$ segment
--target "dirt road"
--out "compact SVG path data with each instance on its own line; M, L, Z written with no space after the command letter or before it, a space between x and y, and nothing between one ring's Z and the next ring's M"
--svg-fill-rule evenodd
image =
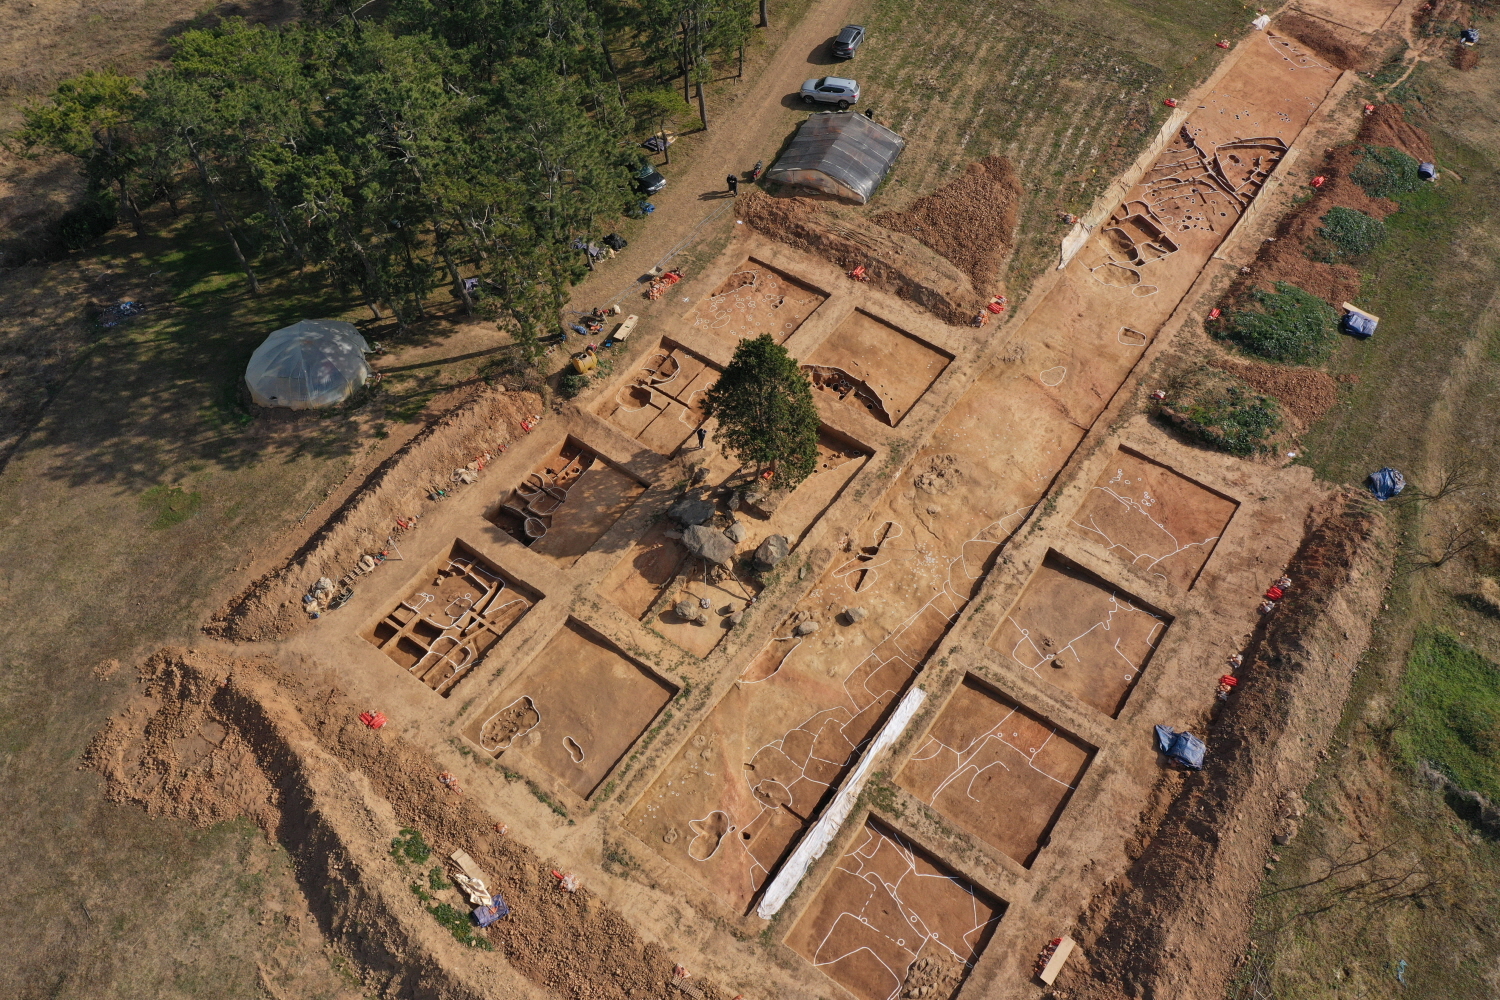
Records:
M748 170L759 160L770 161L780 147L786 130L780 127L788 116L789 100L807 77L847 71L857 77L858 58L850 63L835 63L827 54L826 41L846 23L855 0L824 0L813 5L753 80L727 99L710 100L709 130L686 135L673 146L680 161L661 170L669 182L667 188L650 199L656 210L626 249L573 289L570 309L585 310L614 297L691 235L698 226L729 201L725 178Z

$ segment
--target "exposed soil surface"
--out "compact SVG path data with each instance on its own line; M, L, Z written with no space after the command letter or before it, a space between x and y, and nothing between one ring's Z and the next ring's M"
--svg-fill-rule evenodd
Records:
M1327 21L1302 15L1293 11L1277 18L1276 29L1289 35L1308 47L1331 65L1344 70L1365 68L1369 56L1365 46L1355 39L1362 36L1346 35L1333 29Z
M1216 366L1242 379L1260 391L1276 398L1305 427L1319 419L1337 403L1337 382L1324 371L1308 368L1289 368L1266 364L1223 361Z
M911 235L953 263L970 278L976 290L983 291L992 288L1012 247L1022 192L1021 183L1008 158L996 154L971 164L960 177L929 195L917 199L904 210L876 215L875 221L886 228Z
M896 426L952 361L951 355L864 311L855 310L819 346L807 360L811 367L836 369L835 373L815 372L813 376L815 386L837 392L844 401L868 407L881 421ZM839 380L837 372L848 377ZM864 397L873 393L873 401Z
M1003 696L971 677L966 677L898 778L901 785L1019 863L1029 866L1093 758L1094 748L1035 713Z
M1072 529L1078 535L1104 543L1114 556L1184 590L1192 586L1235 512L1239 504L1200 485L1168 467L1122 448L1101 474L1079 511L1074 515Z
M424 430L393 457L374 470L363 485L285 565L258 580L219 611L203 628L209 635L239 641L254 641L284 636L312 620L302 607L301 596L311 590L320 577L338 580L356 568L362 555L381 552L399 532L396 520L425 512L430 503L427 497L435 487L451 492L460 487L452 475L486 453L499 454L522 432L521 422L542 409L538 395L494 389L484 392Z
M1252 287L1273 288L1277 281L1287 281L1337 306L1346 301L1353 301L1359 293L1359 271L1349 264L1319 262L1308 257L1309 247L1319 244L1323 217L1334 207L1348 207L1382 220L1398 208L1394 201L1371 197L1350 175L1362 158L1365 145L1390 146L1406 152L1420 161L1432 161L1435 155L1425 132L1406 121L1399 105L1380 105L1364 119L1356 142L1330 150L1317 172L1327 179L1312 198L1296 209L1282 222L1275 240L1264 244L1249 273L1231 294L1231 300L1241 297Z
M496 830L496 818L486 814L468 798L439 784L434 761L388 729L376 732L359 724L356 707L333 690L310 691L266 660L235 660L193 650L163 649L142 667L143 695L104 727L86 752L85 763L105 776L108 797L201 826L245 815L281 841L297 860L302 883L326 932L361 964L368 988L433 997L535 996L532 986L559 997L616 1000L661 994L673 977L673 962L660 947L640 941L627 918L603 906L585 886L573 894L562 891L549 863ZM406 882L426 879L426 869L459 848L471 856L511 908L511 916L481 933L504 961L459 946L432 918L420 910ZM398 826L417 829L434 852L421 866L391 860L388 845ZM710 999L722 996L711 984L694 978L692 985Z
M847 270L864 265L870 283L917 304L950 325L967 325L983 301L965 272L914 239L899 234L851 214L841 214L830 200L805 197L773 197L757 190L740 197L736 210L743 220L771 238L832 262Z
M1220 1000L1248 939L1252 898L1276 835L1294 834L1302 811L1300 794L1316 768L1308 748L1325 746L1339 718L1352 674L1390 575L1384 556L1390 541L1386 522L1369 508L1367 500L1351 492L1330 500L1289 569L1294 589L1248 640L1240 683L1210 729L1205 769L1189 774L1161 825L1148 832L1131 870L1098 899L1082 921L1082 957L1067 965L1054 996L1095 999L1167 995L1184 1000Z

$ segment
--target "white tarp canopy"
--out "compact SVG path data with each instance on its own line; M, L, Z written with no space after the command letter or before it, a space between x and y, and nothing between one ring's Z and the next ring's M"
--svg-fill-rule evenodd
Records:
M254 404L262 406L279 406L299 409L333 405L345 399L369 378L372 372L364 357L371 349L356 327L349 323L335 320L303 320L269 335L251 357L245 376Z

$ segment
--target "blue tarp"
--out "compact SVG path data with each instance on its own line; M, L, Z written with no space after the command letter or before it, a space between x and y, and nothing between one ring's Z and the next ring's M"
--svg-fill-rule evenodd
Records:
M510 909L499 894L491 892L493 902L492 906L480 906L473 911L473 915L480 928L487 927L498 920L509 915Z
M1367 485L1377 500L1385 501L1401 493L1406 484L1404 477L1400 472L1389 467L1385 467L1371 474L1367 479Z
M1173 760L1185 767L1196 770L1202 769L1206 748L1203 742L1187 732L1176 733L1170 726L1156 725L1155 731L1158 750Z
M1345 313L1341 321L1341 328L1344 332L1363 339L1367 339L1375 333L1378 321L1373 317L1353 312Z

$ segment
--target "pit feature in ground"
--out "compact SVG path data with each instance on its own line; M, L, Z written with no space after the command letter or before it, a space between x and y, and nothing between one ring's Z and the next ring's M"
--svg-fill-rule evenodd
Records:
M581 797L588 798L677 693L676 687L580 622L570 619L523 671L464 730L464 735L489 755L514 754L539 764Z
M887 425L896 426L953 360L953 356L862 310L855 310L812 353L804 366L818 388L834 393L843 401L863 408Z
M840 860L787 938L787 945L861 1000L887 1000L917 994L939 1000L955 995L984 950L1006 905L978 888L897 833L868 819L848 852Z
M706 421L700 404L702 397L718 378L719 367L674 341L664 338L655 349L646 355L632 380L619 388L598 410L600 415L643 444L662 455L671 456Z
M419 573L406 596L392 610L361 633L364 638L433 690L446 697L538 600L537 593L514 580L460 541L455 541L447 553L433 561Z
M732 342L767 334L780 344L789 338L828 297L827 293L752 257L747 259L721 283L714 293L700 303L693 321L693 329L712 332Z
M1071 531L1106 546L1112 554L1132 566L1186 591L1193 585L1237 509L1239 503L1129 449L1121 448L1102 473L1072 521Z
M569 436L487 515L490 521L534 551L549 556L564 567L571 565L614 525L646 487L632 476L608 462L583 443Z
M1005 655L1005 665L1022 670L1112 717L1117 716L1169 626L1172 618L1051 550L987 645Z
M1095 748L994 690L971 675L966 676L898 778L899 783L936 810L1024 866L1030 867L1093 758Z

